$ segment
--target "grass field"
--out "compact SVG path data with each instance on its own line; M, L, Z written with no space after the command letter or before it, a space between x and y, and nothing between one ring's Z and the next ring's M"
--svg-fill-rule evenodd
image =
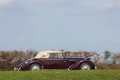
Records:
M78 70L74 71L60 70L44 70L40 71L0 71L0 80L120 80L120 70L96 70L84 71Z

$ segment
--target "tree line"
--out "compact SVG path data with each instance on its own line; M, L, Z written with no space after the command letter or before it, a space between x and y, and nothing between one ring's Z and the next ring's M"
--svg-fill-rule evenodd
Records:
M67 57L78 57L76 58L85 57L90 57L91 59L95 64L98 70L99 69L120 69L120 53L112 53L109 51L103 51L105 52L100 54L96 52L80 51L74 51L76 52L61 50L64 51L64 55ZM15 50L11 51L0 51L0 70L13 70L15 66L16 67L18 65L22 62L28 59L33 58L38 54L38 51L32 50L22 51Z

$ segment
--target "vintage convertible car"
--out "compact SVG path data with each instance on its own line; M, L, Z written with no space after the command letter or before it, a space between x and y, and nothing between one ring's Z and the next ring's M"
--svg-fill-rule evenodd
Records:
M35 70L50 69L61 69L76 70L88 70L95 69L95 65L94 64L91 60L90 58L65 58L65 56L64 56L62 51L56 51L50 50L52 51L44 51L37 54L35 58L30 59L23 62L13 69L16 70L26 70L24 71L29 70Z

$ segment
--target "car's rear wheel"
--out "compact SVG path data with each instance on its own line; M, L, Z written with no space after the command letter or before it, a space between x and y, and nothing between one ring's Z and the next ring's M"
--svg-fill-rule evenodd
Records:
M86 63L83 63L81 64L79 69L82 70L91 70L91 65L90 64L85 62Z
M42 69L42 66L36 63L35 63L31 65L29 69L29 70L34 71L38 71Z

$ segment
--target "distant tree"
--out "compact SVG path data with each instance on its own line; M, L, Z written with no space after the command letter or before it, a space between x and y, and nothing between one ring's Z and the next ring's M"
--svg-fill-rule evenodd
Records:
M112 64L116 64L117 61L115 60L117 60L115 56L113 56L112 59Z
M70 57L71 53L70 51L64 51L64 56L66 57Z
M35 56L38 52L33 50L21 51L14 50L12 51L0 51L0 70L13 70L14 67L18 65L22 62L25 61L25 60Z
M78 54L79 56L79 52L73 52L73 57L79 57Z
M101 54L99 54L96 52L80 51L75 51L75 52L60 50L63 51L65 56L68 57L79 57L77 58L84 57L90 57L93 61L94 62L96 67L98 68L96 69L120 69L120 53L116 53L112 54L111 52L107 51L104 52L104 57L101 56ZM0 51L0 70L13 70L14 67L18 65L22 62L26 60L27 59L31 59L29 58L35 57L38 52L34 50L30 50L22 51L12 50L14 51ZM108 63L109 62L111 63Z
M113 56L113 60L115 64L120 64L120 53L115 53Z
M104 60L107 60L111 55L111 53L109 51L105 51L104 54Z
M83 52L84 57L92 57L94 54L94 52L90 52L84 51Z
M34 50L27 50L25 53L25 58L27 59L34 58L37 54L38 52Z

